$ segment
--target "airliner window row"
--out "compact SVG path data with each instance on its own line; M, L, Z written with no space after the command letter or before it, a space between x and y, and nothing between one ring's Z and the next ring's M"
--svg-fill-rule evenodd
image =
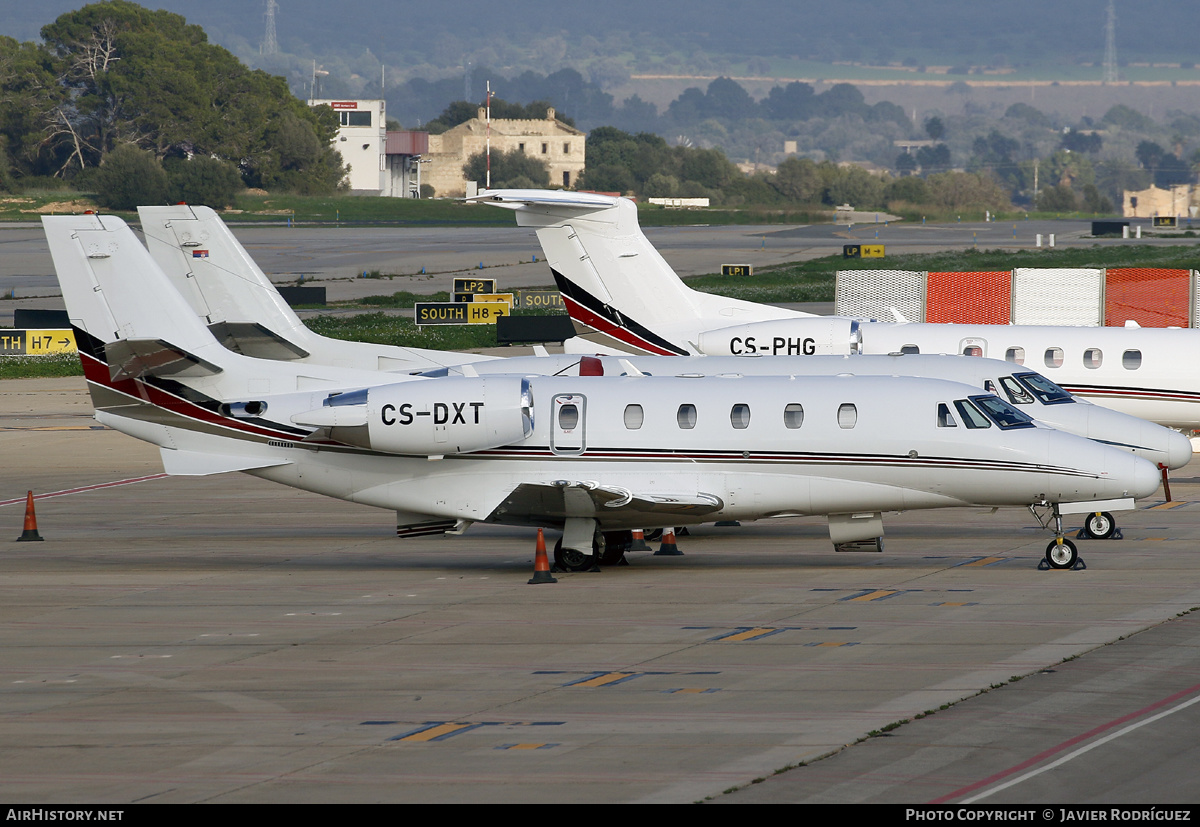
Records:
M804 423L804 406L798 402L784 405L784 426L789 431L797 431ZM750 405L739 401L730 410L730 423L734 430L743 431L750 426ZM676 423L682 430L687 431L694 429L698 416L695 405L684 402L676 411ZM838 426L845 430L851 429L858 424L858 409L852 402L844 402L838 408ZM625 427L631 431L639 430L646 419L640 404L626 404L624 413Z
M953 405L967 428L976 429L990 428L993 423L1003 430L1034 427L1033 419L995 395L986 394L955 401ZM698 419L698 412L695 404L685 403L678 407L676 416L678 428L685 430L695 429ZM797 402L785 406L783 413L783 425L790 430L800 429L804 421L804 407ZM742 430L749 427L751 416L750 405L737 403L730 408L730 424L735 429ZM843 403L838 407L837 420L840 429L853 429L857 423L857 407L851 403ZM625 427L631 430L640 429L644 422L644 413L641 405L631 404L625 407L623 416ZM1013 377L1004 377L1001 381L1011 397L1023 399L1026 403L1034 401L1025 386L1017 384ZM958 427L957 422L948 404L939 403L937 420L938 427ZM1053 383L1043 382L1063 394ZM1042 379L1034 373L1020 378L1031 376ZM1066 401L1073 401L1068 395Z
M805 413L803 405L799 403L790 403L783 408L783 425L790 430L800 429L804 423ZM698 419L698 413L695 404L685 403L678 407L676 416L678 428L685 430L695 429ZM730 424L734 429L743 430L748 428L751 420L751 407L744 403L735 403L730 410ZM641 404L628 404L624 410L623 419L626 428L632 430L640 429L644 422L644 414ZM845 403L839 406L837 417L839 427L846 429L854 428L857 422L857 409L853 403Z
M1086 348L1082 354L1081 360L1086 369L1099 369L1103 363L1103 351L1099 348ZM1065 353L1061 347L1048 347L1044 353L1043 360L1046 367L1053 368L1062 367L1065 362ZM1142 355L1140 350L1133 349L1122 352L1122 367L1128 370L1137 370L1142 364ZM1004 360L1020 365L1025 365L1026 353L1024 347L1014 346L1006 349ZM973 343L963 346L962 355L973 356L984 356L983 347ZM920 348L913 343L900 347L901 354L920 354Z

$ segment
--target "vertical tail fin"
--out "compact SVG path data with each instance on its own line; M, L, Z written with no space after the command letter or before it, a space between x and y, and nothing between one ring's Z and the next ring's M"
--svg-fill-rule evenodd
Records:
M126 223L115 216L80 215L76 216L43 216L42 222L69 315L74 326L103 345L122 340L163 340L196 354L222 350L216 340L178 292L170 288L165 276Z
M621 351L669 355L693 353L698 331L796 313L695 291L685 285L673 269L646 238L639 225L636 205L628 199L597 194L525 190L490 190L470 199L516 211L518 225L534 227L579 335L588 342Z

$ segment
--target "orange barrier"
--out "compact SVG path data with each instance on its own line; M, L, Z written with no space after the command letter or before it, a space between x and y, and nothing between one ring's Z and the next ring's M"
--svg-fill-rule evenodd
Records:
M1011 272L980 271L976 272L929 272L927 276L925 322L932 323L1009 324L1011 315Z
M1171 326L1186 327L1190 326L1190 288L1191 274L1189 270L1160 268L1113 268L1106 271L1104 320L1105 326L1123 326L1127 320L1132 320L1141 326L1162 328Z

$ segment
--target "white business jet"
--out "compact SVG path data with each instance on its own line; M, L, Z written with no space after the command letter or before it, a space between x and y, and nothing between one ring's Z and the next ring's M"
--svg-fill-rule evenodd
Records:
M1037 424L1001 399L965 385L932 379L847 376L821 377L497 376L415 377L247 357L222 347L120 218L85 215L42 218L99 422L158 446L169 474L203 474L240 471L302 489L393 510L403 531L419 533L485 522L562 528L560 562L579 569L594 564L597 533L663 523L678 524L791 515L827 514L834 543L879 542L884 511L969 505L1043 508L1056 527L1046 558L1053 567L1073 566L1078 552L1062 535L1061 515L1127 508L1159 487L1155 466L1129 453Z
M1081 398L1164 425L1191 431L1200 427L1200 330L1139 328L891 323L822 316L703 293L688 288L640 231L635 204L627 199L596 194L527 190L492 190L467 199L515 210L518 225L534 228L579 335L565 343L568 352L735 355L773 355L938 353L996 357L1044 372L1049 379Z
M303 364L321 364L414 373L464 373L460 368L434 367L455 365L472 357L436 351L408 349L404 358L398 348L324 338L307 329L217 214L210 207L182 205L139 207L144 237L151 255L204 321L226 345L248 355L284 359ZM840 374L917 376L963 382L1002 396L1031 417L1050 426L1128 450L1169 470L1184 466L1191 458L1191 444L1178 432L1078 400L1036 372L994 359L965 360L946 356L867 356L848 361L842 357L779 356L768 359L684 357L629 356L636 372L660 375L836 375ZM580 373L580 356L541 356L473 361L478 374L559 375ZM1094 536L1106 536L1116 528L1110 515L1093 515L1095 522L1087 527ZM231 328L255 333L238 341L228 334ZM628 373L624 366L609 367L607 372ZM194 255L202 243L204 256Z

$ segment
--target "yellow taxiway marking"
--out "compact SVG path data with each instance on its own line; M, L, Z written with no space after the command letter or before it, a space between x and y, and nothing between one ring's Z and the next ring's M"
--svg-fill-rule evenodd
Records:
M448 735L454 732L473 726L472 724L454 723L448 723L433 727L399 739L397 740L420 742L429 741L442 736Z
M763 635L775 632L776 630L772 628L756 628L725 637L721 638L722 641L743 641L750 640Z
M623 680L631 677L634 673L618 673L608 673L589 680L573 684L571 686L580 687L598 687Z
M894 590L878 590L852 598L849 602L860 601L868 601L883 598L898 593Z

